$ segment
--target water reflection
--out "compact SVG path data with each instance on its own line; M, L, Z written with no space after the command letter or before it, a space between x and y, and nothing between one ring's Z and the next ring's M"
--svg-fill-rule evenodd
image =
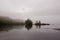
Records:
M10 30L14 29L15 27L15 29L19 28L19 29L23 27L25 25L0 25L0 32L3 31L7 31L8 32Z
M0 32L3 31L7 31L8 32L10 30L19 28L20 29L24 27L24 25L0 25ZM25 27L28 31L29 30L34 26L32 25L25 25ZM36 28L41 28L41 25L36 25Z
M25 25L25 27L28 31L29 30L32 28L32 25Z
M28 31L29 30L34 26L32 25L25 25L25 27ZM37 29L38 27L40 30L41 26L42 25L35 25Z
M1 25L0 27L0 31L7 31L8 33L8 30L12 29L12 26L8 25L10 26L6 25Z
M41 26L42 25L35 25L37 29L38 27L40 30Z
M25 27L28 31L29 30L33 27L35 27L39 29L40 29L42 25L34 25L36 26L32 25L24 25L26 26L22 25L0 25L0 32L3 31L7 31L8 33L9 30L16 29L21 29Z

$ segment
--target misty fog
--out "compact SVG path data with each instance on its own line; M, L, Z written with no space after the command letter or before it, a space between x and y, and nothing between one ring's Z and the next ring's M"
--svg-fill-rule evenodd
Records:
M55 23L60 23L59 21L60 19L60 0L0 0L0 16L6 16L10 17L14 19L20 19L27 20L25 19L29 18L34 21L37 20L42 20L40 21L45 22L52 23L50 22ZM23 10L24 7L24 12Z

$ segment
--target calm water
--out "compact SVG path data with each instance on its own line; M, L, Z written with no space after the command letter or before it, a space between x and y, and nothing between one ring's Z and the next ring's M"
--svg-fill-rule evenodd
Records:
M60 27L60 25L58 24L54 24L50 25L46 25L42 26L44 25L38 26L33 25L31 28L30 26L28 27L19 25L17 26L4 26L0 27L0 40L60 40L60 30L58 30Z

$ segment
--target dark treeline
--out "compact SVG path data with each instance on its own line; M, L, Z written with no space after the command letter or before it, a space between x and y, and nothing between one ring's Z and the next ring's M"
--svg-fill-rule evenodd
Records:
M0 25L33 25L32 21L29 19L25 20L25 22L21 20L13 19L12 19L8 17L6 17L0 16ZM50 24L45 23L41 23L41 21L36 21L36 23L34 25L48 25Z
M8 17L4 17L0 16L0 25L23 25L25 23L23 21L15 19L15 20Z

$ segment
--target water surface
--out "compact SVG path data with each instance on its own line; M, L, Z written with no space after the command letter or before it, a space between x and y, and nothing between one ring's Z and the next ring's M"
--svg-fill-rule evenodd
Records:
M53 25L45 25L37 26L33 25L31 28L31 26L27 27L23 25L19 25L11 26L3 26L1 27L0 25L0 40L60 40L60 30L57 30L59 27L60 29L60 25L56 24L51 24ZM58 28L56 29L54 28Z

